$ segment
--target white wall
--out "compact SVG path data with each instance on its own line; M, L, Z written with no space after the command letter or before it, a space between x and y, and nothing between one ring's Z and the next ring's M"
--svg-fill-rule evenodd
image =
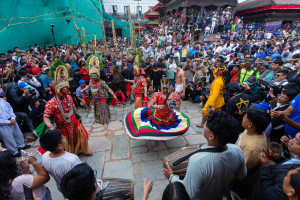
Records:
M138 2L133 0L103 0L104 7L106 12L109 13L113 13L112 5L117 5L117 13L122 14L124 14L124 6L126 6L130 5L130 8L131 14L137 14L137 10ZM158 0L140 0L138 5L142 7L142 13L144 13L149 10L150 5L151 6L154 7L158 2Z

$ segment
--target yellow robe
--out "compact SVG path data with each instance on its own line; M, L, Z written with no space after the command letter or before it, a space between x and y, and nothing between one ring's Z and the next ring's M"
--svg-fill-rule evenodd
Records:
M215 110L221 110L221 108L225 103L223 95L224 94L225 84L222 76L216 76L216 77L211 86L210 95L203 109L202 110L204 115L208 115L210 111L208 110L207 109L208 105L213 106Z

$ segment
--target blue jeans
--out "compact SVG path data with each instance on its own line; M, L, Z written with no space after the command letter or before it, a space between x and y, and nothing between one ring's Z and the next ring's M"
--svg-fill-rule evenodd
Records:
M46 193L43 199L41 200L52 200L51 193L49 189L48 188L47 186L46 189Z

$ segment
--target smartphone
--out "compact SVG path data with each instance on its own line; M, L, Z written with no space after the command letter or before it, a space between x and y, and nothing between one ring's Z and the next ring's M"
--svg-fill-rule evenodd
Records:
M33 196L32 189L28 184L23 184L24 193L25 199L26 200L33 200Z

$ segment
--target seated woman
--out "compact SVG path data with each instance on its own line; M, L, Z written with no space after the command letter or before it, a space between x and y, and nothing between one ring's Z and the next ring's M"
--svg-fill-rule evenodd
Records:
M126 129L129 136L135 139L143 139L164 140L168 140L184 134L188 130L190 125L190 121L188 117L181 112L174 109L178 109L179 103L179 95L172 91L172 84L170 80L166 78L162 78L161 81L162 92L156 92L153 96L149 107L143 108L139 108L132 111L127 114L124 120Z
M21 161L20 164L23 170L21 171L17 164L15 159L10 152L6 151L1 151L0 154L0 199L25 200L24 193L23 184L26 184L30 186L37 197L42 200L50 200L52 199L49 191L44 184L48 182L50 178L46 170L37 162L36 158L32 157L29 158L27 163L26 161ZM36 171L37 175L32 175L28 164L29 162L33 166L35 171Z

